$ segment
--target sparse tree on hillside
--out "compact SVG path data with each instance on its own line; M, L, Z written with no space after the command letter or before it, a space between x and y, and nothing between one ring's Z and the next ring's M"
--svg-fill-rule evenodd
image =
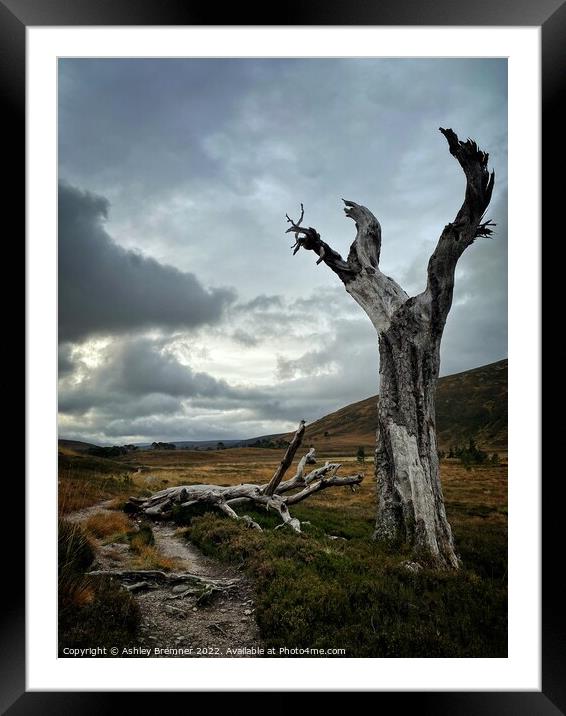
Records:
M176 449L176 445L174 443L160 442L153 442L152 445L152 449L157 450L174 450Z
M357 462L361 463L365 463L365 451L364 447L360 446L357 450L356 456Z
M475 442L474 438L470 438L467 447L459 447L454 450L454 454L467 469L469 469L474 465L482 465L489 462L489 457L488 453L479 448Z
M286 216L291 226L286 231L295 235L294 255L301 247L317 254L317 264L324 263L339 277L348 292L367 314L379 336L380 372L380 391L375 466L378 500L374 539L392 542L407 541L417 555L422 554L433 559L438 567L455 568L459 566L450 526L446 516L439 474L435 418L435 396L440 363L440 342L453 297L455 269L460 256L477 238L490 236L492 222L483 220L494 188L494 173L487 170L488 154L480 150L474 140L460 141L452 129L441 129L450 151L464 171L466 182L465 199L453 222L445 226L428 263L426 289L412 298L391 278L380 271L381 229L379 222L367 208L351 201L344 200L346 216L354 220L357 233L346 260L325 242L314 228L301 226L305 213L302 206L298 222Z

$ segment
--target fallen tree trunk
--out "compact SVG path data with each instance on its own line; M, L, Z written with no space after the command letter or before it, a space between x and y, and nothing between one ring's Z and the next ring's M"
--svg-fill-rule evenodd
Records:
M239 505L246 504L274 510L280 515L283 525L287 525L296 532L301 532L301 522L290 515L289 506L299 503L319 491L333 487L349 486L354 491L362 481L364 476L360 473L343 477L336 476L342 464L326 462L325 465L305 474L305 469L308 464L316 463L314 447L299 462L296 473L291 479L284 481L283 477L302 441L304 434L304 422L302 421L284 457L271 480L265 484L241 484L227 487L205 484L170 487L155 493L146 499L131 497L128 504L131 510L142 513L154 519L166 519L171 517L175 507L185 508L202 504L206 504L219 510L232 519L243 521L250 527L261 531L261 527L248 515L239 516L233 508Z

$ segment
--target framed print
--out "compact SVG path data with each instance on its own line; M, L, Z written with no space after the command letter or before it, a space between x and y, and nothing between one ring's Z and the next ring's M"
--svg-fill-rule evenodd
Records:
M541 602L541 523L546 546L556 539L555 504L541 505L539 394L540 101L545 132L554 134L555 101L560 89L564 11L558 2L522 9L497 5L412 7L301 9L289 23L273 17L247 22L248 9L210 25L207 10L118 2L105 10L90 3L3 2L7 92L14 110L14 136L26 150L27 317L26 552L10 568L15 576L26 563L25 642L22 592L5 613L5 711L89 709L137 691L377 691L380 698L418 699L436 713L557 713L564 708L559 612L553 608L554 570L544 569L545 597ZM13 182L14 206L24 207L23 182ZM557 166L557 155L544 144L545 171Z

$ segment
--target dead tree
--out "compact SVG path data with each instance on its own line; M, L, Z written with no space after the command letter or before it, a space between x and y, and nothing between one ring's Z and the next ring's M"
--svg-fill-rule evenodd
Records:
M290 515L289 507L302 501L322 490L334 487L350 487L354 491L363 479L363 473L342 477L336 475L342 464L327 462L322 466L305 474L305 466L316 463L315 451L312 447L299 461L295 475L284 482L283 477L290 466L304 436L305 424L302 420L299 427L287 449L281 462L270 481L264 485L250 484L242 484L226 487L207 484L193 485L184 485L168 488L155 493L145 500L131 497L128 504L130 511L140 512L154 519L165 519L172 516L176 507L187 508L203 504L219 510L232 519L241 520L251 527L261 531L260 526L247 515L239 516L233 507L251 505L268 510L272 509L280 515L282 522L280 526L286 525L296 532L301 532L301 522Z
M296 222L286 215L291 226L286 231L295 235L294 254L301 248L313 251L318 255L317 264L324 263L341 279L346 290L368 315L379 336L380 376L375 461L378 502L374 538L390 542L408 542L416 554L424 556L443 568L457 568L459 564L445 510L439 474L435 419L435 396L440 363L440 344L446 320L452 303L455 268L462 253L478 238L490 236L492 223L483 219L491 198L495 175L487 171L488 154L480 150L474 140L460 141L452 129L441 129L451 152L463 169L466 179L465 199L453 222L446 225L428 264L426 290L411 298L393 279L380 272L381 228L379 222L366 207L344 200L346 216L354 220L357 232L346 261L322 239L313 227L303 227L304 209L302 205L300 218Z

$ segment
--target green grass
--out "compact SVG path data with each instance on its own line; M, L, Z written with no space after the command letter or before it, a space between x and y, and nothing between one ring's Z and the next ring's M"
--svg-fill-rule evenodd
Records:
M208 555L240 565L253 577L257 591L257 618L263 639L268 647L345 648L348 657L505 657L507 652L506 534L502 526L467 523L459 525L455 540L466 567L455 573L424 570L414 575L400 564L408 556L370 541L373 520L351 516L346 511L314 506L295 507L293 515L310 522L301 536L284 529L259 533L233 521L211 514L192 517L186 535ZM245 510L266 529L278 523L269 512ZM327 534L345 537L347 541L328 539Z

